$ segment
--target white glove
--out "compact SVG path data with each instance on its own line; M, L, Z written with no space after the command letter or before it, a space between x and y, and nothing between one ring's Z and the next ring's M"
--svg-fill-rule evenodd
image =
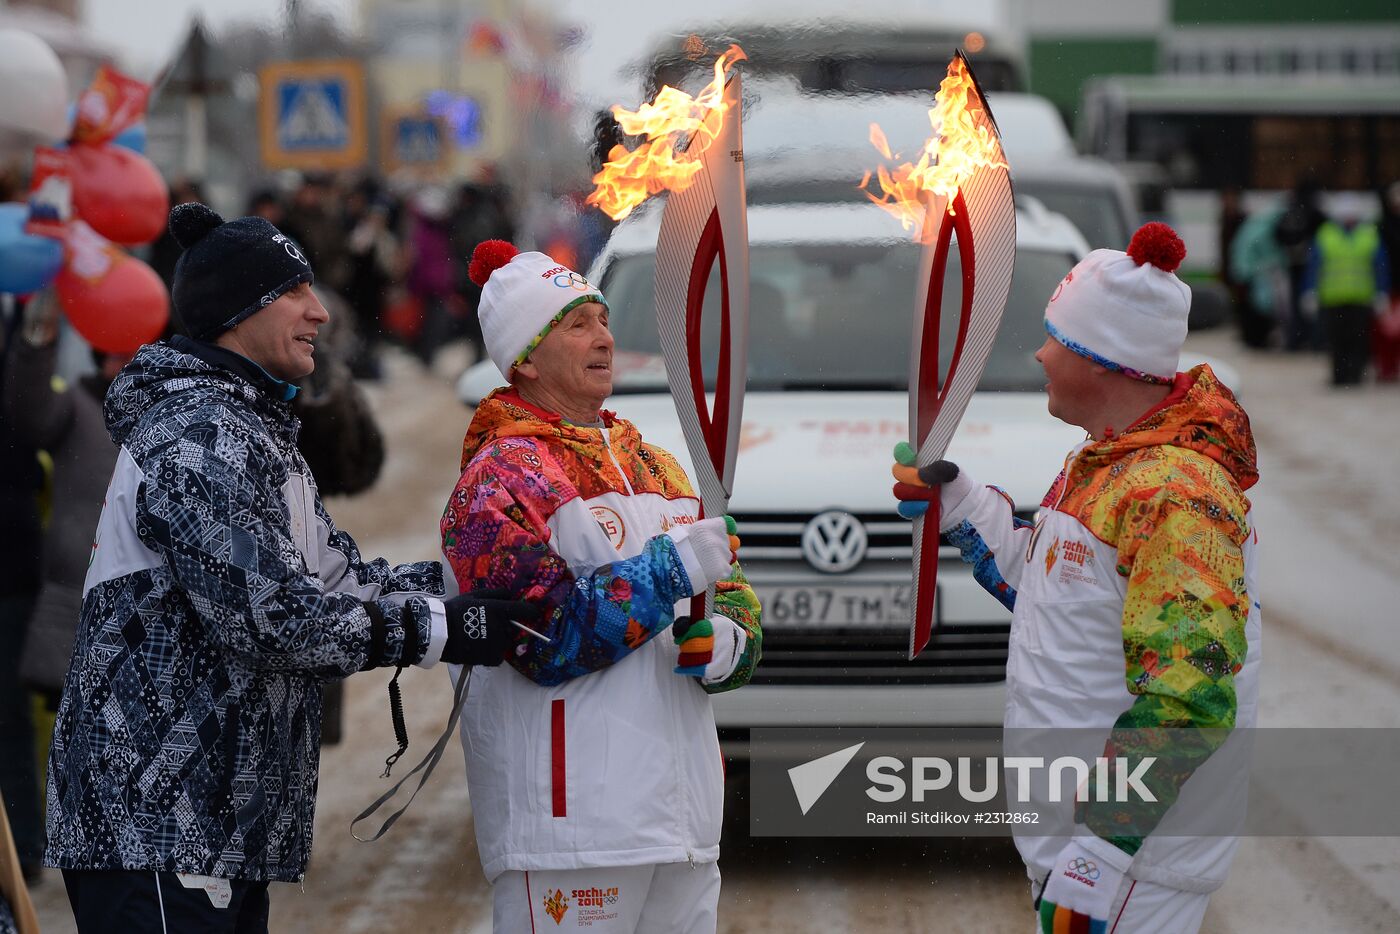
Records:
M702 681L707 684L714 684L722 682L729 678L738 666L748 637L747 631L737 623L723 615L715 614L709 618L714 631L714 645L712 659L706 666Z
M720 614L696 621L687 616L679 617L672 626L672 633L679 651L678 663L674 670L677 674L700 678L704 684L717 684L729 678L738 666L747 640L747 632L735 622Z
M1073 838L1056 857L1038 903L1040 927L1043 934L1053 934L1058 930L1086 930L1092 934L1106 934L1111 907L1133 858L1111 843L1087 832ZM1079 928L1086 920L1089 927Z
M677 526L664 533L671 537L679 554L692 587L692 595L699 594L730 575L735 550L729 527L733 520L726 516L700 520L690 525Z

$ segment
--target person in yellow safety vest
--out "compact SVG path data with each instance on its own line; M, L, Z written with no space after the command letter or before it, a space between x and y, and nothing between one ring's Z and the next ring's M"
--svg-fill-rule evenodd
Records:
M1332 386L1355 385L1362 381L1369 357L1373 316L1383 314L1388 308L1389 272L1387 256L1376 225L1362 222L1363 205L1359 197L1347 192L1333 203L1337 220L1329 220L1320 227L1315 237L1305 281L1305 294L1317 310L1327 336L1332 356Z

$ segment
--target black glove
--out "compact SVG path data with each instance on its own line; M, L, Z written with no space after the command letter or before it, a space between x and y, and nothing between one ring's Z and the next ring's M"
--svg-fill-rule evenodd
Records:
M445 601L448 635L440 660L452 664L497 666L502 663L508 650L524 633L510 621L518 620L528 624L536 622L540 616L539 608L529 602L513 599L508 592L500 590L484 590L458 596Z
M901 517L912 520L927 513L929 501L943 496L943 487L958 480L960 476L958 465L947 460L939 460L921 468L916 467L917 453L908 442L901 441L895 446L893 475L897 481L893 490L895 497L899 500L898 511Z

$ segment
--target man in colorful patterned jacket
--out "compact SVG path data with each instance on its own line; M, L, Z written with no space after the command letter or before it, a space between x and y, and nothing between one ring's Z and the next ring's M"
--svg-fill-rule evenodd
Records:
M335 528L296 444L298 424L288 404L298 380L314 370L314 338L328 316L310 288L313 272L295 244L260 217L227 222L200 203L174 208L169 227L184 251L176 267L173 298L185 335L143 347L108 390L106 425L120 449L93 544L74 651L56 720L49 766L47 863L61 869L80 933L163 934L168 931L267 932L270 881L301 881L309 858L318 769L322 683L370 668L437 663L500 665L515 630L506 614L529 618L529 608L470 596L443 600L442 566L432 561L391 567L382 559L364 562L353 539Z
M1017 835L1043 931L1196 932L1210 895L1226 878L1238 839L1214 834L1199 816L1224 810L1226 821L1241 816L1245 773L1215 784L1186 780L1227 742L1232 729L1255 725L1260 658L1260 615L1253 571L1257 537L1245 492L1258 478L1248 416L1207 365L1176 372L1186 332L1190 290L1173 274L1186 250L1170 227L1151 223L1137 232L1127 252L1095 250L1067 275L1046 306L1047 340L1035 356L1047 373L1050 414L1088 431L1045 498L1035 526L1013 518L1010 500L994 487L979 486L946 460L916 471L907 444L895 452L901 515L919 516L933 496L941 496L941 531L960 547L982 585L1013 609L1007 673L1006 742L1037 735L1090 761L1101 755L1113 763L1109 787L1154 756L1169 766L1147 772L1155 805L1102 801L1097 781L1047 808L1062 817L1063 835ZM1188 834L1151 832L1169 814L1198 815Z
M520 253L501 240L478 245L469 272L483 290L479 311L487 351L509 385L481 401L465 438L461 477L442 517L443 550L462 590L501 589L542 608L544 641L525 635L505 667L474 673L461 724L473 813L484 873L493 886L495 931L514 932L584 926L599 932L714 932L719 891L718 852L723 799L722 761L708 695L747 683L760 652L759 604L733 558L739 545L728 517L698 519L699 501L673 455L645 443L633 425L600 408L612 390L612 341L605 298L585 278L539 253ZM708 618L690 618L688 600L716 585L715 612Z

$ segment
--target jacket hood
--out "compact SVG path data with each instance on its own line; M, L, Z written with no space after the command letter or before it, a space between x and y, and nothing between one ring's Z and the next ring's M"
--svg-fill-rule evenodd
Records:
M1234 478L1242 491L1251 488L1258 480L1256 449L1248 417L1229 388L1221 383L1207 364L1202 364L1185 373L1179 373L1169 396L1120 435L1091 445L1083 450L1074 465L1074 474L1095 472L1146 447L1169 445L1194 451L1216 461Z
M464 440L460 467L464 470L481 448L499 439L514 437L534 437L559 442L572 447L581 447L597 442L598 428L574 425L555 413L550 413L527 402L510 386L492 391L478 406ZM635 426L604 409L601 413L603 425L613 433L620 431L633 435L637 434Z
M211 395L225 400L235 399L245 403L274 424L291 421L290 408L285 402L276 401L242 376L183 350L180 346L162 342L144 345L114 380L104 399L104 418L113 443L123 445L146 413L159 403L178 395L204 396Z

